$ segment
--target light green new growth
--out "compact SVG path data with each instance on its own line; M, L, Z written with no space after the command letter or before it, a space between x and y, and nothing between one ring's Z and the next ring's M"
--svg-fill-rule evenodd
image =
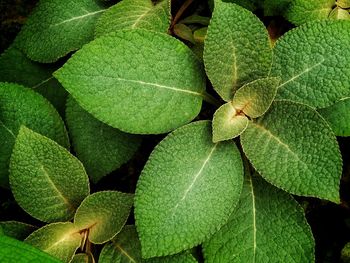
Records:
M88 263L93 262L89 256L90 255L88 255L84 253L77 253L79 254L75 254L73 258L70 262L71 263Z
M12 192L18 204L28 213L35 218L45 222L54 222L68 220L72 218L76 209L84 198L89 194L89 184L87 175L81 163L64 148L53 141L23 126L22 126L17 137L11 158L10 167L10 183Z
M123 0L110 8L100 17L96 25L95 35L98 37L107 33L115 32L122 29L134 29L141 28L167 34L170 24L170 20L171 16L170 11L170 4L169 0L163 0L155 4L150 0Z
M53 62L64 56L70 52L79 49L86 43L93 39L95 24L98 18L105 10L103 6L96 1L92 0L81 0L77 1L71 0L64 1L58 0L41 0L31 15L28 19L17 37L16 42L19 48L23 50L32 60L46 63Z
M293 102L283 101L276 101L272 105L269 111L262 117L253 122L250 122L248 127L241 136L241 144L246 155L255 168L266 180L290 193L298 195L316 197L334 202L339 203L339 189L340 179L342 172L342 160L336 138L328 124L315 110L308 106Z
M32 234L25 239L26 243L31 245L67 263L71 261L75 253L80 246L82 240L82 236L79 231L78 227L75 227L73 223L69 222L61 223L53 223L45 226L32 233Z
M247 10L235 4L217 1L208 30L204 45L204 55L203 55L206 72L214 88L225 101L230 101L238 88L247 83L259 78L265 77L268 73L271 63L272 53L267 30L261 21L253 14Z
M198 245L215 232L226 222L238 201L243 181L243 168L239 151L233 142L212 143L211 125L210 121L198 121L180 128L171 133L155 148L146 164L138 182L135 197L135 212L136 224L142 247L142 254L144 258L174 254Z
M285 263L293 263L297 262L310 263L314 262L314 241L311 230L306 221L303 210L295 200L289 195L265 182L260 178L253 176L247 175L245 181L240 201L237 207L231 216L227 224L211 237L203 246L205 262L210 263L214 263L218 262L223 263L233 262L240 263L254 262Z
M205 88L205 76L201 63L186 45L168 35L140 29L121 31L103 36L86 45L80 50L60 69L54 73L57 78L82 107L98 119L114 127L126 132L140 134L165 133L183 125L189 122L197 116L201 108L202 99Z
M78 208L74 217L74 224L81 230L88 230L88 239L95 244L101 244L111 240L114 236L120 232L129 216L131 208L133 204L133 195L114 191L103 191L92 194L85 199Z
M4 234L10 237L14 238L18 240L23 240L30 234L35 230L38 228L32 225L16 221L3 221L1 222L0 223L0 227L3 231L3 235Z

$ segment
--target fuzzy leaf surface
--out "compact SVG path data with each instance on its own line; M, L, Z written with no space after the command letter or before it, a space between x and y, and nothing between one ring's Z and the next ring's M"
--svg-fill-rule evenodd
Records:
M170 4L169 0L163 0L155 4L150 0L123 0L110 8L100 17L96 25L95 35L98 37L102 35L124 29L134 29L141 28L167 34L170 23Z
M26 53L28 57L35 61L47 63L55 61L72 51L79 49L86 43L93 39L95 25L98 17L105 11L104 7L96 1L92 0L82 0L76 1L70 0L66 1L56 0L41 0L38 4L18 35L16 40L17 46Z
M0 83L0 136L2 139L2 144L0 148L0 186L8 187L8 170L10 158L18 131L21 125L24 125L54 140L63 146L68 148L69 146L68 136L62 119L52 105L40 95L29 89L17 84L7 83Z
M142 134L163 133L170 131L190 121L197 116L201 108L202 97L205 87L205 78L201 63L186 45L168 35L140 29L121 31L103 36L86 45L80 50L60 69L54 73L57 78L82 107L98 119L125 132Z
M0 222L0 227L3 231L3 235L4 234L10 237L14 238L18 240L23 240L33 232L33 231L37 229L37 228L32 225L16 221L4 221Z
M98 182L102 177L115 170L131 158L138 148L141 142L141 138L140 137L122 132L103 123L95 118L87 112L70 96L67 102L66 115L66 119L73 146L78 158L82 161L89 176L94 183Z
M233 142L212 143L211 123L207 121L199 121L180 128L169 135L155 148L145 166L137 185L135 200L135 212L136 224L142 247L142 256L146 258L175 254L199 244L216 231L226 222L238 201L243 181L243 171L242 162L239 151Z
M328 200L339 203L339 189L340 179L342 172L342 161L338 145L334 134L329 126L326 122L315 110L308 106L294 102L282 101L277 101L272 104L270 109L264 116L249 124L246 130L241 136L241 143L245 153L255 168L266 180L290 193L303 196L310 196Z
M283 262L287 263L304 262L314 262L314 241L311 230L305 218L303 210L297 202L288 194L280 190L265 182L262 178L246 176L240 201L237 207L231 216L227 224L223 227L208 240L203 244L205 262L210 263L217 262L224 263L235 262L239 263L254 262L269 262L274 263Z
M325 20L323 21L311 22L290 31L277 41L274 51L274 58L270 76L278 76L282 78L276 99L285 99L303 103L317 108L321 108L329 106L343 97L347 97L350 93L350 67L347 66L350 59L350 49L343 48L350 42L350 21L340 20Z
M244 84L267 75L270 67L272 54L267 30L261 21L253 14L249 11L235 4L217 1L207 33L204 45L204 55L203 55L206 72L214 88L221 97L226 101L230 101L235 91Z
M45 222L54 222L68 220L72 218L76 209L84 198L89 194L89 184L87 175L80 161L72 155L64 148L48 138L41 135L23 126L22 126L17 137L10 163L10 181L11 189L17 203L28 213L35 218Z
M133 203L133 195L114 191L101 191L88 196L81 204L77 210L74 219L74 223L80 230L85 229L89 229L89 235L88 237L91 242L95 244L102 244L112 239L115 235L121 231L127 220Z

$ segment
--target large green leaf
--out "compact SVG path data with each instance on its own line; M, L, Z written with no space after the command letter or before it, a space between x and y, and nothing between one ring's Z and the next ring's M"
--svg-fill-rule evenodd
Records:
M225 263L238 262L236 263L261 262L277 263L314 262L314 242L311 230L307 223L302 209L296 201L289 195L283 191L279 190L265 182L261 178L247 176L244 185L240 201L236 209L232 214L227 224L216 233L203 245L204 251L205 262L210 263L216 262Z
M67 102L66 117L68 128L77 157L82 161L92 181L96 183L98 181L104 176L118 168L132 157L140 145L141 138L137 136L124 133L103 123L96 119L78 105L76 101L70 96Z
M2 144L0 148L0 186L8 187L8 171L9 161L17 134L20 126L24 125L54 140L65 147L69 147L69 143L67 133L63 122L58 113L50 103L40 95L29 89L16 84L4 83L0 83L0 136L2 139Z
M163 33L167 33L170 23L170 4L169 0L163 0L155 4L150 0L123 0L110 8L101 16L96 25L95 35L98 37L104 34L114 32L123 29L132 29L141 28L155 31Z
M93 39L95 23L97 19L105 10L97 1L91 0L82 0L76 1L70 0L66 1L56 0L41 0L21 30L16 40L17 45L33 60L41 62L52 62L72 51L79 49L84 44Z
M280 16L284 15L292 0L265 0L263 1L263 5L264 15L267 16Z
M235 91L241 86L249 82L267 75L270 67L272 54L267 30L261 21L253 14L249 11L235 4L216 1L213 14L205 41L204 54L204 61L207 74L216 91L226 101L231 100Z
M73 223L69 222L63 223L53 223L45 226L39 229L26 238L25 242L49 254L58 258L64 262L70 262L74 255L76 251L80 246L82 241L82 236L79 231L79 230Z
M114 191L101 191L93 194L87 197L78 208L74 217L74 224L81 230L85 229L89 231L88 239L95 244L102 244L112 239L116 234L120 232L129 216L131 208L133 204L133 195Z
M325 118L332 128L332 129L337 136L350 136L350 98L348 97L347 97L326 108L320 109L318 110L321 115Z
M243 169L239 151L233 142L212 143L211 123L207 121L200 121L181 127L166 137L154 150L145 166L137 185L135 201L135 212L136 224L142 246L142 254L144 258L174 254L195 246L199 244L216 231L226 222L238 201L243 181Z
M44 222L51 222L67 220L72 218L76 209L84 198L89 194L89 184L87 175L81 163L64 148L53 141L29 129L22 126L17 137L10 163L10 183L12 192L18 204L28 213L32 216Z
M241 136L241 142L245 153L256 169L264 178L273 184L293 194L307 196L311 196L329 200L335 202L339 202L339 189L340 179L342 172L342 161L338 145L335 137L331 129L324 119L313 109L308 106L293 102L283 101L276 101L265 115L255 121L251 122L245 131Z
M60 263L61 261L53 257L42 251L22 242L6 236L0 234L0 261L4 263L9 263L13 262L22 263L34 263L32 262L41 263Z
M350 94L350 68L348 65L350 58L350 49L343 48L349 45L350 37L350 21L338 20L331 21L326 20L306 24L290 31L277 41L274 52L274 58L271 73L272 76L277 76L281 77L282 81L279 87L277 98L291 100L303 103L315 107L326 107L332 104L336 101Z
M2 228L4 234L10 237L12 237L19 240L23 240L30 234L35 230L38 229L32 225L16 221L3 221L1 222L0 223L0 228Z
M68 91L77 101L81 106L95 117L108 124L125 132L146 134L151 133L164 133L174 129L192 120L200 111L203 93L205 88L205 76L200 62L186 45L168 35L140 29L121 31L103 36L86 45L79 51L60 69L54 74Z

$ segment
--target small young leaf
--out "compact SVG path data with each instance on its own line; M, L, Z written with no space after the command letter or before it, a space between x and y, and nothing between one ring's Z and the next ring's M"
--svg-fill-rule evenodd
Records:
M1 222L0 223L0 228L2 228L4 234L8 236L19 240L23 240L30 234L35 230L37 229L37 228L31 225L24 223L16 221L3 221Z
M248 158L256 169L266 180L279 187L293 194L305 196L311 196L329 200L338 203L339 201L339 187L342 170L342 162L338 145L335 137L331 129L324 119L313 109L308 106L293 102L283 101L276 101L272 105L269 111L262 117L253 122L250 122L246 130L241 136L242 147Z
M243 171L242 162L239 151L233 142L226 142L214 144L211 139L211 123L207 121L200 121L181 127L166 137L154 150L145 166L137 185L135 200L135 212L136 224L142 246L142 254L144 258L174 254L195 246L199 244L216 231L226 222L238 201L243 181Z
M248 126L249 120L244 114L241 114L233 107L232 102L228 102L220 107L215 113L213 119L212 125L213 135L213 142L215 143L221 141L232 139L240 135Z
M193 45L196 42L194 38L193 33L190 27L186 26L185 24L181 24L179 23L174 26L173 30L176 36L177 36L192 43Z
M88 239L95 244L102 244L112 239L116 234L120 232L126 222L133 204L133 194L127 194L115 191L103 191L92 194L85 199L78 208L74 217L74 224L81 230L88 229L89 233Z
M89 255L82 253L77 253L79 254L75 254L71 262L69 263L91 263L95 261L91 261Z
M61 261L29 245L15 239L8 237L4 235L0 235L0 262L9 263L13 262L22 263L61 263Z
M79 51L60 69L54 73L57 78L82 107L98 119L125 132L142 134L163 133L170 131L190 121L197 116L201 108L202 98L205 87L205 76L200 62L187 46L170 36L150 31L137 29L133 30L121 31L103 36L86 45Z
M53 223L45 226L32 233L32 234L25 239L25 242L49 254L58 258L64 262L70 262L74 255L76 251L80 247L82 240L82 236L79 232L79 230L73 223L69 222L63 223Z
M93 32L97 18L105 11L101 5L97 1L91 0L68 1L54 0L41 0L18 35L16 41L17 46L24 51L32 60L42 62L53 62L64 56L70 52L79 49L84 44L93 39Z
M199 29L198 28L195 32L194 30L193 36L195 41L200 43L204 43L207 33L207 29L208 29L207 27L203 27Z
M20 126L24 125L54 140L63 146L68 148L69 146L68 136L63 122L58 113L50 103L40 95L31 90L20 85L8 83L0 83L0 136L2 139L2 144L0 148L0 186L8 187L8 170L9 162L15 140Z
M208 17L201 16L194 14L180 21L179 22L179 23L186 24L199 24L204 26L208 26L210 21L210 18Z
M331 12L329 15L329 19L350 19L350 17L349 10L346 10L339 7L335 7Z
M204 49L204 61L207 74L215 89L222 98L226 101L230 101L235 91L241 86L249 82L267 75L271 64L272 53L269 41L268 33L262 22L253 14L247 10L235 4L227 3L223 3L217 0L213 15L209 26Z
M64 148L53 141L23 126L22 126L17 137L11 158L10 167L10 183L12 192L18 204L28 213L32 216L44 222L51 222L67 220L72 218L76 209L84 198L89 194L89 184L87 175L81 163Z
M336 3L336 5L340 7L341 8L346 9L350 8L350 0L337 0Z
M239 263L254 262L282 262L286 263L305 262L314 262L314 242L311 230L307 223L302 209L299 205L291 196L284 192L275 188L258 177L252 177L248 175L245 180L240 201L237 207L231 216L227 224L224 226L207 241L203 244L205 262L209 263L218 262L222 263L235 262Z
M326 107L331 105L336 101L350 94L350 67L347 66L350 59L350 49L344 48L348 46L350 38L350 21L338 20L326 20L306 24L290 31L277 41L274 51L274 59L270 76L278 76L282 78L276 98L296 101L318 108Z
M141 138L137 136L124 133L103 123L96 119L78 105L78 103L70 96L67 102L66 115L67 124L74 148L78 158L82 161L92 181L96 183L104 176L118 168L132 157L140 145Z
M326 108L320 109L318 111L326 120L328 122L336 136L350 136L350 98L345 98Z
M98 37L108 33L115 32L122 29L133 29L140 28L154 31L162 33L167 33L170 25L170 4L169 0L163 0L155 4L150 0L123 0L110 8L100 17L96 25L95 35Z

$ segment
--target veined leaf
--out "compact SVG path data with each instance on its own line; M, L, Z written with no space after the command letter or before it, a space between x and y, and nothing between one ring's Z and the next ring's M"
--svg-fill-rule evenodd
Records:
M311 230L307 223L302 209L296 201L288 194L268 184L258 177L252 177L250 175L246 176L240 201L237 207L231 216L227 224L223 227L208 240L203 244L205 262L210 263L215 262L226 263L235 262L239 263L254 262L268 262L275 263L282 262L286 263L305 262L314 262L314 242Z
M42 251L22 242L6 236L4 235L0 235L0 261L5 263L6 262L30 263L34 262L41 263L60 263L61 261L53 257Z
M212 143L211 136L211 123L207 121L200 121L181 127L166 137L154 150L145 166L137 185L135 200L135 212L136 224L142 247L142 254L144 258L174 254L200 244L209 236L218 230L227 220L238 201L243 181L243 168L239 151L233 142Z
M17 44L32 60L42 62L53 62L64 56L70 52L79 49L84 44L93 39L94 29L97 18L105 11L104 7L96 1L92 0L67 1L55 0L41 0L23 27L16 39Z
M197 116L201 108L202 98L205 87L205 76L200 62L186 45L168 35L140 29L121 31L101 37L86 45L79 51L60 69L54 73L57 78L82 107L98 119L114 127L126 132L144 134L168 132L190 121Z
M82 236L79 232L79 230L73 223L69 222L63 223L53 223L45 226L39 229L26 238L25 242L49 254L58 258L64 262L70 262L70 261L81 244L82 240Z
M272 53L269 41L268 33L262 22L253 14L247 10L235 4L218 2L217 0L204 45L204 63L207 74L216 91L226 101L230 101L238 88L247 83L267 75L271 64Z
M76 209L84 198L89 194L89 184L87 175L81 163L64 148L53 141L23 126L22 126L17 137L11 158L10 167L10 183L12 192L18 204L28 213L32 216L44 222L51 222L67 220L72 218Z
M343 47L348 45L350 38L350 21L338 20L326 20L306 24L290 31L284 35L281 39L276 42L274 53L274 59L270 76L278 76L282 78L276 98L296 101L318 108L326 107L331 105L336 101L350 94L350 67L347 66L350 59L350 50Z
M66 115L67 124L74 148L78 158L82 161L92 181L96 183L104 176L118 168L130 159L139 147L141 140L141 138L137 136L124 133L103 123L96 119L78 105L76 101L70 96L67 102Z
M1 222L0 223L0 228L2 228L4 234L10 237L14 238L18 240L24 240L30 234L35 230L38 228L32 225L16 221L3 221Z
M102 244L112 239L116 234L120 232L126 222L133 204L133 194L127 194L115 191L103 191L92 194L85 199L78 208L74 217L74 224L81 230L88 230L88 237L91 242L95 244Z
M262 117L253 122L251 122L241 137L242 148L255 168L266 180L279 187L293 194L305 196L311 196L329 200L338 203L339 201L339 189L340 179L342 172L342 160L336 138L328 124L315 110L308 106L293 102L285 101L276 101L272 105L269 111Z
M350 15L349 10L340 8L341 7L336 7L330 12L332 13L330 13L328 18L331 19L343 19L345 20L350 19Z
M163 0L155 4L150 0L123 0L110 8L100 17L96 25L95 35L98 37L107 33L115 32L115 31L123 29L132 29L141 28L155 31L163 33L167 33L170 25L170 20L171 16L170 11L170 4L169 0Z
M24 125L54 140L63 146L68 148L69 146L68 136L63 122L58 113L50 103L40 95L31 90L20 85L8 83L0 83L0 136L2 139L2 144L0 148L0 186L8 187L8 168L10 158L18 131L20 126Z

